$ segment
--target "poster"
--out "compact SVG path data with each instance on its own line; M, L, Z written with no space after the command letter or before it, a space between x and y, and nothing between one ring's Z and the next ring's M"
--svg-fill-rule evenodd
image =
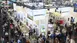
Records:
M38 21L40 22L39 24L41 32L41 33L46 34L46 23L45 19L42 19Z
M28 14L27 13L27 17L31 20L33 20L33 16L32 16Z
M46 31L45 24L41 24L40 26L41 28L40 27L41 30L41 34L42 32L45 36L46 32L45 34Z

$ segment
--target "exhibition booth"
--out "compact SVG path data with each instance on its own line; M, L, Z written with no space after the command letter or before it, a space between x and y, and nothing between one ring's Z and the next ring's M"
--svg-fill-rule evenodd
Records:
M14 11L15 9L17 13L16 17L17 15L17 19L19 19L19 21L26 25L29 30L32 29L38 29L36 30L39 36L41 34L47 35L48 24L49 16L54 17L55 17L54 21L56 22L58 20L63 20L65 22L66 19L67 21L67 17L65 18L63 17L67 16L65 14L69 15L71 7L68 7L58 8L55 13L55 8L49 10L49 13L47 9L43 8L39 9L41 8L36 9L38 8L33 9L31 8L32 7L27 5L27 7L19 6L18 7L15 3L14 6ZM30 8L29 9L29 7L30 7Z
M18 19L20 19L18 20L24 24L26 24L26 25L29 30L32 29L36 29L36 31L38 35L42 34L46 35L47 33L47 27L48 21L48 17L47 13L46 15L47 9L32 9L25 7L23 9L23 6L17 6L15 3L14 6L14 10L18 13L16 14L17 18Z

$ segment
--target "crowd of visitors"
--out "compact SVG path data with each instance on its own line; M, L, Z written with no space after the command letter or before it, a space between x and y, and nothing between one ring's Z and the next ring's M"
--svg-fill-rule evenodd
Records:
M3 26L3 32L4 34L1 38L2 43L71 43L76 41L72 40L76 37L73 37L77 35L74 33L77 33L77 23L74 23L75 19L74 21L75 18L71 17L72 18L68 18L68 20L65 24L63 20L56 20L56 22L53 22L54 19L50 19L49 21L49 25L47 35L43 35L42 32L39 36L37 31L35 27L35 29L32 29L30 25L29 29L30 28L28 35L29 33L29 37L28 38L25 34L24 36L22 32L20 29L19 25L15 26L16 25L12 23L14 23L12 19L6 21ZM22 25L22 23L18 20L16 21L21 23L19 24ZM36 25L36 27L37 27L37 26Z

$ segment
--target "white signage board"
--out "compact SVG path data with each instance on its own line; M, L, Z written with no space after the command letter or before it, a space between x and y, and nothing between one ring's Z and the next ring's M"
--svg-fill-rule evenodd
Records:
M37 10L33 10L33 16L34 20L38 20L45 19L46 13L46 9L41 9Z
M60 10L62 14L63 13L70 12L71 7L61 7L63 8L59 8L58 7L57 12L60 12Z
M46 15L46 9L40 9L38 10L33 10L33 16L43 14L41 15Z

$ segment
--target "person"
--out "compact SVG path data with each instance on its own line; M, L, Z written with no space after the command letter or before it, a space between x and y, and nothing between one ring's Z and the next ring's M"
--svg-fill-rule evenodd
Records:
M75 27L77 27L77 23L76 21Z
M22 40L22 43L25 43L26 41L26 39L23 35L21 42Z
M18 39L17 43L21 43L21 41L22 40Z
M56 20L56 25L59 26L60 26L60 24L59 20Z
M52 25L53 22L51 18L49 21Z
M55 37L56 36L54 32L53 34L50 35L51 42L54 43Z
M4 39L5 38L1 37L1 43L4 43Z
M70 43L70 41L69 34L66 38L66 43Z
M14 35L14 29L11 29L11 38L14 38L15 33Z
M11 18L10 23L14 24L13 23L13 20Z
M71 24L70 21L69 17L68 20L65 24L65 28L68 29ZM68 30L67 29L67 31L68 31Z
M66 36L67 35L63 34L62 33L61 38L62 43L65 43L66 41Z
M62 13L61 10L60 13Z
M9 39L8 34L9 36L8 32L5 32L5 38L4 36L5 42L9 42Z
M29 30L29 39L32 34L32 30Z
M41 33L38 39L38 43L42 43L42 35Z
M68 30L68 33L70 39L72 35L71 27L71 25Z
M43 38L44 43L45 43L46 39L44 35Z
M49 30L47 33L47 37L49 38L50 32Z
M47 38L46 41L46 43L49 43L49 38Z
M49 11L51 9L48 8L47 10Z
M60 43L61 41L61 34L59 30L57 30L55 34L56 34L56 38L55 39L57 38Z
M77 27L75 30L77 34Z
M64 24L64 20L59 20L59 22L61 25Z
M26 43L30 43L30 41L28 40L26 40Z
M11 43L14 43L14 41L15 40L11 39Z
M71 22L70 20L71 24L73 24L75 20L73 19L75 18L71 17Z
M33 33L32 25L30 25L29 28L30 28L29 33L29 39L30 37Z
M12 22L10 25L10 29L13 29L14 28L14 24Z
M18 35L21 36L22 34L21 30L18 30Z
M57 12L58 8L59 7L56 7L55 12Z
M38 37L39 35L38 27L35 25L34 29L35 29L36 36Z
M70 40L70 43L75 43L75 41L72 37Z
M58 38L56 36L55 41L54 43L59 43Z

